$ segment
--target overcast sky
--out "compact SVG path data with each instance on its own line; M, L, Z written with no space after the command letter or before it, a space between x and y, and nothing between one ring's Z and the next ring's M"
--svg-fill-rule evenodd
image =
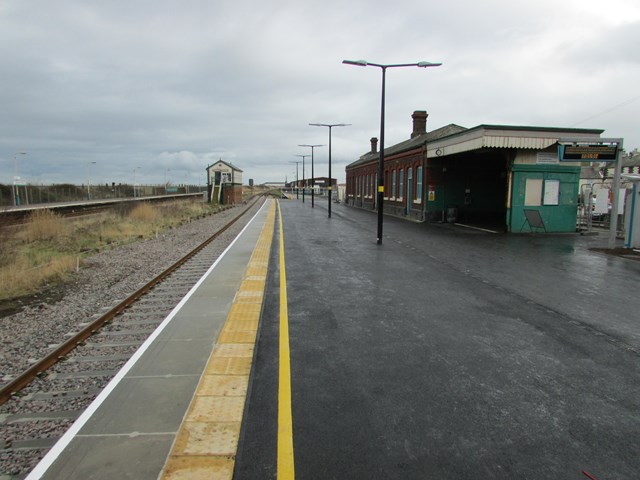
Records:
M606 137L624 137L627 151L640 146L640 3L636 0L539 0L535 2L451 0L447 2L416 0L311 0L100 0L0 0L0 183L12 182L15 152L20 177L34 183L132 182L134 168L141 183L191 183L203 182L204 167L220 158L238 166L257 183L295 178L295 155L311 153L297 144L328 144L328 128L310 127L309 123L349 123L353 126L333 129L333 174L344 182L344 167L369 149L369 139L379 134L381 69L342 65L342 59L363 59L377 63L443 62L442 67L393 69L387 72L386 147L404 140L411 134L411 115L414 110L428 110L428 131L452 123L468 127L491 124L600 128ZM315 149L315 175L327 175L327 147Z

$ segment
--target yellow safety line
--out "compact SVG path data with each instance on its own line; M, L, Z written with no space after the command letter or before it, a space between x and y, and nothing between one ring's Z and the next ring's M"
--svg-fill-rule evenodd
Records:
M295 476L293 445L292 420L291 393L290 354L286 278L284 247L283 222L280 206L278 201L279 225L279 253L280 261L279 265L280 283L280 321L279 354L278 421L277 480L293 480Z
M271 203L265 224L244 274L243 280L228 314L227 318L179 431L160 478L164 480L190 479L232 480L234 466L252 362L254 348L264 293L270 252L275 222L275 204Z

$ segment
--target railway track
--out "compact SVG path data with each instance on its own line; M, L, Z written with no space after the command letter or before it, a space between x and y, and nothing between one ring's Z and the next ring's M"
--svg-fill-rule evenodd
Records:
M265 200L257 199L204 242L109 311L80 325L78 331L70 332L66 340L56 345L51 345L51 353L33 363L30 368L18 375L0 388L0 403L3 407L0 413L0 478L23 478L91 402L208 269L222 251L216 240L257 204Z
M85 217L113 211L124 206L134 204L138 202L160 203L186 200L188 201L193 200L194 196L184 196L180 197L168 196L162 197L144 197L133 199L109 200L89 202L72 202L68 204L36 204L24 209L12 210L0 210L0 228L17 227L21 226L27 223L31 215L38 210L49 210L65 218L71 218Z

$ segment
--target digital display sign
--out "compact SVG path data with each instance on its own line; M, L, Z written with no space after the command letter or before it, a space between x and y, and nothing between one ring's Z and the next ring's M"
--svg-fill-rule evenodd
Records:
M582 162L607 161L615 161L617 157L618 145L588 144L559 144L558 154L560 161L578 161Z

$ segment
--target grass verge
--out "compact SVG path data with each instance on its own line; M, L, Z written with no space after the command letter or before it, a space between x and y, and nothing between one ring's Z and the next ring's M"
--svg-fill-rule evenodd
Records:
M0 300L5 302L35 294L46 288L64 281L81 264L84 258L99 251L143 239L149 239L166 230L198 218L218 212L217 208L201 202L189 201L180 201L154 205L146 203L122 206L115 212L85 219L68 220L48 210L35 211L23 229L5 237L0 244Z

